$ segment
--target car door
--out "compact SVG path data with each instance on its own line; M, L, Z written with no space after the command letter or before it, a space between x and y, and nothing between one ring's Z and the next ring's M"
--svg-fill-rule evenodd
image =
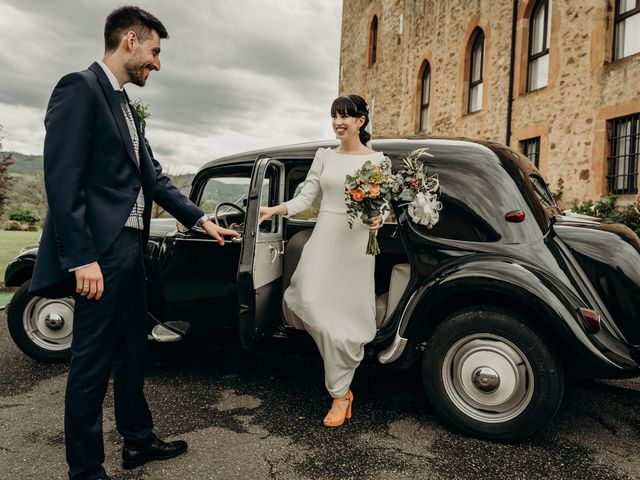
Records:
M263 337L272 333L281 322L282 276L282 259L284 247L284 224L282 216L275 216L259 225L259 210L261 206L273 206L284 202L285 168L283 163L267 157L259 157L254 164L249 191L245 229L240 256L240 263L238 272L239 330L241 342L244 347L252 347Z
M157 264L160 296L166 303L166 307L157 313L166 319L183 321L194 324L200 323L215 327L236 329L238 318L237 278L241 247L240 242L227 238L224 245L220 245L201 228L195 227L188 230L181 228L166 237L162 245ZM216 211L223 226L230 226L243 233L244 210L243 200L248 195L252 169L251 163L216 167L195 179L193 199L212 220ZM218 207L223 203L238 205L236 209Z

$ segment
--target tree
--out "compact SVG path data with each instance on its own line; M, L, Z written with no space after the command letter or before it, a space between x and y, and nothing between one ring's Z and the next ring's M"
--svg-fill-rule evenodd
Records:
M17 210L24 209L32 210L43 219L46 215L47 209L47 200L44 185L44 177L42 172L38 172L34 174L19 174L13 173L11 176L11 189L5 203L5 212L11 213Z
M6 155L4 154L0 154L0 213L2 213L6 199L7 199L8 193L11 186L11 178L8 172L9 167L14 163L11 154ZM2 137L0 137L0 151L2 151ZM0 131L2 130L2 126L0 124Z

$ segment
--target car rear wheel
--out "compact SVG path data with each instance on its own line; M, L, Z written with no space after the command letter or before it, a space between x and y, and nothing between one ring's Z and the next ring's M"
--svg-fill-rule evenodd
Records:
M429 337L422 364L423 383L431 404L438 414L454 427L475 436L503 441L521 440L535 433L551 420L560 406L564 389L564 379L561 364L539 335L510 312L486 307L458 311L440 324Z
M71 344L73 328L74 300L70 297L55 299L49 299L29 294L30 281L27 281L16 291L8 307L7 314L7 319L10 335L18 347L25 353L34 359L43 362L57 362L69 360L71 352Z

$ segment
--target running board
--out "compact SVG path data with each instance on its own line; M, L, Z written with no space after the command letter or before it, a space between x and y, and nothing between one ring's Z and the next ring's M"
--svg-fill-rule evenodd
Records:
M182 340L183 336L187 333L191 325L187 322L175 321L157 325L152 329L151 334L152 339L158 342L163 343L176 342Z

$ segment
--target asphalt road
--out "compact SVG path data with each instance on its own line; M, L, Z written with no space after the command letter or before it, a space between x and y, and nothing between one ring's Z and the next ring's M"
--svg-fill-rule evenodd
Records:
M391 479L527 479L640 479L640 380L582 382L568 384L562 408L550 426L530 440L517 444L501 444L470 438L450 430L439 421L424 397L417 370L399 371L367 364L359 369L353 387L355 398L353 419L339 429L325 429L320 422L330 402L323 388L322 365L312 346L292 346L279 339L262 351L250 354L235 347L226 347L201 339L187 343L153 347L149 356L146 394L154 414L157 433L169 439L185 438L190 446L187 454L169 461L152 463L125 473L119 465L121 441L114 427L111 390L106 401L105 418L106 466L115 479ZM62 423L66 365L45 365L36 363L17 350L6 331L4 312L0 312L0 480L66 479Z

